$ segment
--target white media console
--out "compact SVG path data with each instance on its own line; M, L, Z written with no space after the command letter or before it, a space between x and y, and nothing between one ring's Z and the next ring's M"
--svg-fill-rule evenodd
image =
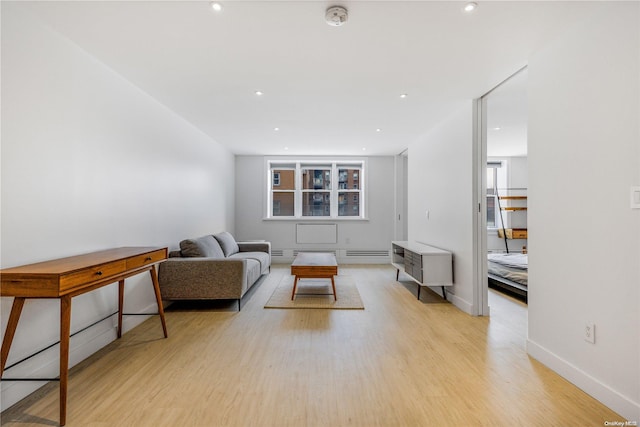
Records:
M443 296L446 301L446 293L444 287L453 285L453 274L452 253L444 250L420 243L408 241L392 241L392 264L397 270L396 280L398 280L400 271L404 272L417 282L418 286L418 300L420 297L420 290L422 286L438 286L442 287Z

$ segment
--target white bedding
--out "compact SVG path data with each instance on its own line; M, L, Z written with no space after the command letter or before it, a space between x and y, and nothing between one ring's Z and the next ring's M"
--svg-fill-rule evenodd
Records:
M528 255L519 253L492 253L488 255L488 272L491 274L502 277L523 285L528 285Z

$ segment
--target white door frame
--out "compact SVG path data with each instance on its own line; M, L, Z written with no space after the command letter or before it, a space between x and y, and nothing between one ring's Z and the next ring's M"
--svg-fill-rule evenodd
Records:
M488 277L486 256L487 252L486 184L487 145L486 112L486 94L482 98L474 99L473 110L473 150L474 204L475 210L473 250L475 254L474 261L474 290L473 295L475 309L473 315L490 316L490 309L488 303Z

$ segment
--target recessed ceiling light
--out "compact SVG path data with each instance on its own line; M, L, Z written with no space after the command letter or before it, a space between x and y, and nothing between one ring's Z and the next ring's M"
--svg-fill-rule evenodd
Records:
M407 98L408 94L404 93L400 95L400 98Z
M363 146L362 151L366 151L366 147L364 147Z
M496 127L492 128L492 130L498 131L502 129L501 127Z
M211 2L210 5L213 10L217 12L218 12L222 11L223 7L220 2Z
M464 7L464 11L467 12L471 12L475 10L477 8L478 4L475 2L468 2Z
M279 127L275 127L274 130L274 131L278 131L281 129Z
M263 92L258 90L256 90L255 93L255 95L260 96L264 95L263 94Z
M383 130L381 128L377 128L376 131L376 132L380 132Z
M288 147L284 147L284 150L288 150L289 148Z

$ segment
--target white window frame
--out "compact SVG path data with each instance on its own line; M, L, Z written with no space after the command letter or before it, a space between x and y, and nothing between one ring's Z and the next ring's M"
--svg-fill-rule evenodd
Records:
M352 159L285 159L279 158L277 159L266 159L265 164L266 174L266 198L264 219L269 220L364 220L369 220L366 216L366 158ZM294 216L273 216L273 196L274 188L272 169L295 170L294 211ZM303 194L307 192L321 192L326 191L330 194L330 204L329 215L317 216L303 216ZM302 174L304 169L311 169L315 167L326 167L330 167L331 188L327 190L315 190L309 189L303 190ZM359 215L339 215L338 194L345 192L359 195ZM339 170L342 168L358 169L359 184L357 189L339 189Z

